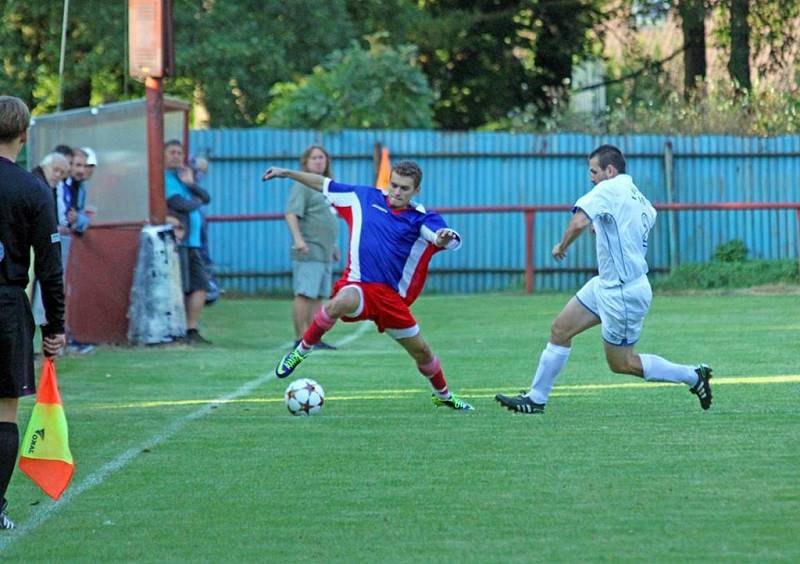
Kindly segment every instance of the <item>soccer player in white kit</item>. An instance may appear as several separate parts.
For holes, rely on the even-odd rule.
[[[543,413],[554,382],[567,362],[573,336],[601,323],[607,363],[613,372],[643,377],[646,382],[684,383],[699,399],[702,409],[709,409],[712,399],[710,383],[712,369],[704,364],[693,366],[676,364],[656,355],[634,353],[634,345],[639,339],[644,319],[652,301],[652,291],[646,275],[648,271],[646,256],[649,234],[655,222],[657,212],[625,172],[626,166],[622,151],[611,145],[601,145],[589,155],[589,171],[594,188],[577,200],[573,209],[573,216],[560,241],[552,250],[553,258],[563,260],[569,245],[591,224],[596,234],[596,248],[599,273],[583,286],[561,311],[552,324],[550,339],[540,358],[530,391],[513,397],[497,394],[496,400],[511,411],[533,414]]]

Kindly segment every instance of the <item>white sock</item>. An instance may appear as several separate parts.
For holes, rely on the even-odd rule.
[[[300,353],[301,355],[305,356],[309,354],[313,349],[313,345],[312,347],[307,347],[304,341],[301,339],[296,348]]]
[[[525,395],[536,403],[543,404],[547,402],[550,392],[557,377],[565,365],[569,357],[571,349],[570,348],[548,343],[541,355],[538,367],[532,383],[531,390]]]
[[[683,383],[689,386],[693,386],[697,383],[699,378],[693,366],[675,364],[657,355],[645,354],[640,354],[645,380],[653,382],[660,382]]]

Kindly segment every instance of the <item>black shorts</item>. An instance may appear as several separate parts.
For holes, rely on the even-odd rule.
[[[182,287],[184,294],[191,294],[200,290],[206,290],[208,285],[208,277],[203,259],[199,248],[187,247],[180,246],[179,249],[179,254],[181,262],[181,267]]]
[[[16,286],[0,285],[0,398],[16,398],[36,393],[33,357],[33,339],[35,327],[28,299],[23,288]]]

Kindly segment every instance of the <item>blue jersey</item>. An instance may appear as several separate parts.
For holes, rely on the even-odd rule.
[[[188,212],[188,237],[180,244],[187,247],[198,248],[202,247],[201,237],[202,225],[202,216],[199,208]],[[193,199],[193,194],[185,184],[180,179],[176,171],[170,169],[165,171],[165,196],[168,200],[171,196],[177,195],[189,200]]]
[[[426,211],[421,205],[413,203],[403,210],[394,210],[390,207],[384,194],[374,187],[348,185],[325,179],[322,192],[349,226],[350,246],[347,266],[342,277],[351,282],[382,283],[397,291],[407,304],[411,304],[421,292],[427,274],[428,264],[432,256],[443,248],[435,245],[436,231],[448,226],[439,214]],[[446,246],[454,250],[461,245],[460,235]]]

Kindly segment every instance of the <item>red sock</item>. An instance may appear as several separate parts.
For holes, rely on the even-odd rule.
[[[418,369],[425,377],[429,379],[430,384],[436,395],[444,399],[450,397],[450,393],[448,389],[447,383],[442,370],[440,362],[437,356],[434,356],[432,361],[426,364],[418,364]]]
[[[305,348],[311,348],[320,341],[325,332],[326,332],[335,324],[336,319],[330,317],[322,306],[314,316],[312,321],[304,333],[302,339]]]

